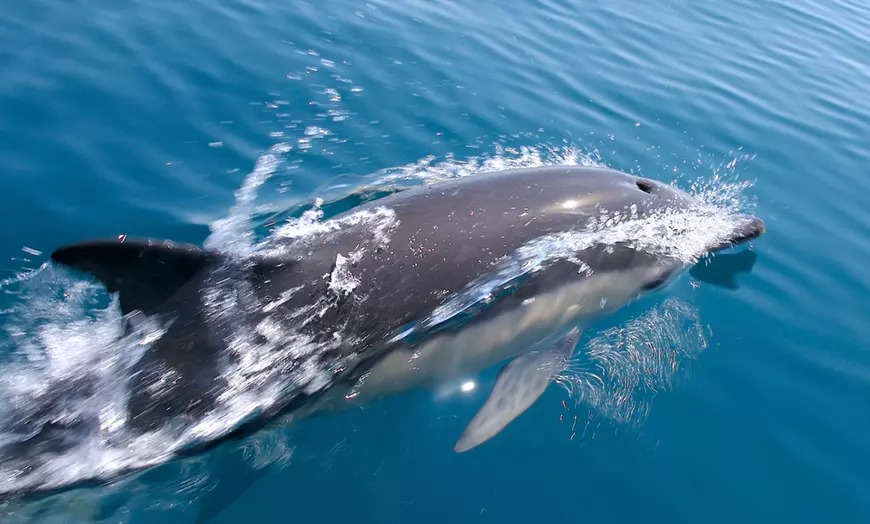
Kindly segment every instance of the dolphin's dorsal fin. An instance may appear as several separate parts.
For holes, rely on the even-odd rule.
[[[493,387],[485,403],[466,427],[462,435],[455,445],[454,451],[461,452],[471,449],[492,438],[535,402],[546,389],[552,378],[564,369],[579,339],[579,330],[575,328],[552,345],[542,350],[530,352],[514,359],[501,370]]]
[[[149,314],[170,297],[184,284],[216,258],[213,254],[208,253],[193,245],[156,240],[135,240],[122,237],[116,239],[98,240],[68,245],[54,251],[51,256],[53,261],[91,274],[103,284],[110,293],[118,292],[122,312],[126,314],[136,310]]]

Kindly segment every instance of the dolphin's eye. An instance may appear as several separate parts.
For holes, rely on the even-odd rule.
[[[654,185],[650,181],[643,179],[636,180],[636,185],[638,188],[646,193],[651,194],[654,189]]]

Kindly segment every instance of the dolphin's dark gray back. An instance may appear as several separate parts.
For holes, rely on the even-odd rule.
[[[301,284],[324,293],[329,282],[320,277],[331,272],[338,254],[345,256],[361,248],[369,248],[351,270],[359,283],[352,294],[361,298],[344,305],[351,331],[368,342],[375,342],[391,333],[398,327],[426,315],[445,299],[492,270],[495,262],[535,239],[553,233],[584,230],[601,209],[624,212],[633,204],[639,216],[652,209],[685,203],[687,197],[667,186],[609,169],[570,166],[526,169],[479,175],[394,194],[366,204],[335,218],[386,207],[395,213],[397,225],[388,235],[390,241],[382,245],[364,239],[368,225],[353,226],[319,239],[314,249],[310,244],[287,245],[286,270],[276,269],[258,288],[262,299],[274,300],[286,289]],[[602,265],[614,269],[636,265],[638,253],[625,249],[604,256],[594,255],[588,261],[593,271]],[[292,310],[311,300],[309,294],[297,293],[298,299],[286,302],[285,307]]]

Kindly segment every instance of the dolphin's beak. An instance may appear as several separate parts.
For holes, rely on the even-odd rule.
[[[738,219],[738,225],[731,236],[727,239],[713,246],[709,252],[714,252],[718,251],[747,242],[760,236],[765,233],[765,223],[759,218],[751,215],[747,215]]]

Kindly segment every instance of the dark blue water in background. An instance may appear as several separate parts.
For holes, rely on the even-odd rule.
[[[398,167],[407,172],[470,169],[518,158],[557,162],[574,155],[661,180],[727,175],[755,183],[746,191],[769,230],[753,247],[758,263],[736,292],[682,280],[595,327],[600,330],[626,323],[676,297],[691,303],[708,332],[708,346],[687,363],[671,389],[656,396],[645,419],[621,423],[596,414],[555,386],[497,438],[468,454],[453,454],[452,445],[486,393],[444,399],[427,392],[412,392],[353,412],[314,420],[254,440],[247,455],[229,445],[202,457],[154,469],[125,486],[78,491],[41,507],[9,506],[4,518],[14,521],[195,522],[204,516],[220,522],[657,522],[870,522],[870,81],[870,6],[858,1],[733,2],[407,1],[350,2],[32,0],[0,6],[0,191],[2,279],[39,266],[59,244],[100,236],[152,236],[201,243],[233,204],[235,191],[263,153],[278,142],[292,145],[258,199],[264,215],[293,206],[340,184],[351,189]],[[277,460],[258,472],[250,460],[264,453]],[[1,307],[14,308],[18,295],[6,294]]]

